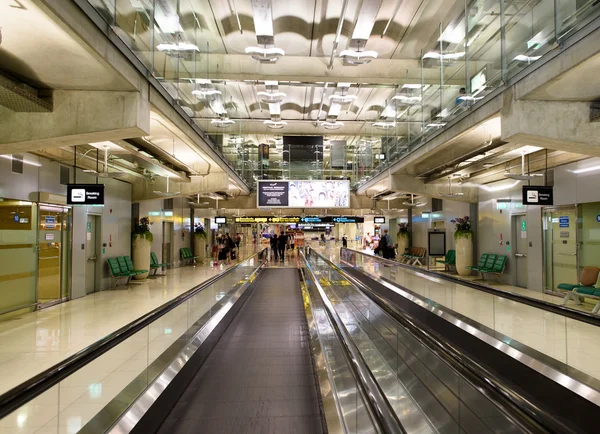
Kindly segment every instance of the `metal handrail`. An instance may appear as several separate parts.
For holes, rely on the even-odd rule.
[[[24,382],[0,396],[0,419],[3,418],[94,360],[177,307],[237,269],[250,260],[256,257],[260,257],[268,249],[264,248],[250,257],[171,300],[94,343],[82,350]]]
[[[333,307],[331,302],[325,293],[303,251],[299,250],[310,273],[321,298],[330,321],[337,335],[341,337],[341,342],[346,352],[350,357],[351,361],[350,365],[356,377],[361,381],[358,383],[366,389],[367,401],[370,405],[372,412],[376,417],[376,421],[385,433],[392,433],[407,434],[390,404],[363,358],[358,348],[351,338],[338,314]]]
[[[531,298],[523,295],[461,279],[445,274],[425,269],[415,268],[409,265],[380,257],[368,253],[341,247],[340,252],[343,250],[363,255],[382,263],[404,268],[414,272],[422,273],[454,283],[469,287],[477,290],[524,304],[576,320],[600,327],[600,316],[558,305],[542,300]]]
[[[313,250],[317,256],[381,308],[385,312],[406,329],[414,338],[442,360],[449,364],[455,372],[465,380],[491,399],[506,413],[517,414],[526,425],[521,427],[531,431],[533,425],[533,432],[544,432],[545,428],[538,420],[552,421],[561,428],[560,432],[571,432],[543,410],[514,391],[505,383],[494,376],[484,367],[473,359],[464,356],[462,352],[446,341],[442,341],[434,336],[430,331],[416,325],[411,315],[404,312],[400,313],[391,302],[370,290],[364,283],[349,274],[342,268],[332,262],[318,252]]]

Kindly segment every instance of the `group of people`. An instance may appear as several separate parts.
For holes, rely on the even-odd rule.
[[[294,241],[294,237],[291,233],[286,235],[283,230],[279,235],[275,234],[271,234],[270,240],[271,256],[274,262],[284,262],[286,249],[288,249],[293,252],[295,248]]]
[[[395,259],[396,255],[395,247],[389,234],[389,230],[385,228],[384,234],[380,237],[376,247],[373,251],[376,255],[380,255],[387,259]],[[370,239],[369,232],[364,240]]]
[[[231,261],[236,259],[239,254],[239,248],[242,238],[240,233],[237,233],[233,239],[228,232],[224,234],[217,234],[213,243],[212,251],[213,255],[213,265],[217,266],[222,263],[231,264]]]

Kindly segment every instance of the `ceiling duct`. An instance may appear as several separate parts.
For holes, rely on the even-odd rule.
[[[284,50],[274,46],[274,35],[271,0],[252,0],[253,16],[255,30],[258,44],[262,47],[247,47],[245,50],[246,54],[251,54],[252,58],[262,63],[275,63],[281,57],[285,55]]]

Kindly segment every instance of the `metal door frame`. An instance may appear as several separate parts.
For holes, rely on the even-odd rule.
[[[87,295],[102,291],[101,285],[103,274],[102,259],[102,244],[101,240],[102,232],[102,214],[88,212],[86,215],[86,234],[87,232],[87,221],[89,217],[95,220],[95,229],[94,233],[95,241],[95,251],[94,253],[96,257],[94,283],[94,287],[93,291],[88,293],[86,287],[86,295]],[[90,253],[86,251],[86,262],[87,260],[87,255]],[[86,248],[87,246],[87,239],[86,241]],[[87,275],[86,277],[86,283],[87,281]]]
[[[544,217],[544,212],[555,212],[563,210],[570,210],[575,209],[576,220],[576,224],[579,225],[578,221],[580,217],[580,204],[568,204],[564,205],[561,205],[545,207],[542,208],[542,220]],[[576,270],[577,278],[579,278],[579,262],[580,231],[578,225],[575,232],[576,236],[575,240],[576,266]],[[542,248],[543,268],[543,285],[545,289],[547,286],[545,280],[546,273],[545,266],[546,268],[545,248]],[[564,294],[556,292],[553,289],[543,290],[547,294],[564,296]],[[553,265],[554,249],[553,240],[551,240],[550,253],[552,260]],[[554,267],[552,264],[552,282],[554,283],[555,279],[554,274]],[[542,225],[542,231],[543,229],[543,223]]]
[[[519,229],[515,223],[519,217],[523,217],[527,223],[525,224],[529,225],[528,218],[528,214],[525,212],[520,212],[511,214],[511,243],[515,250],[516,248]],[[518,282],[518,270],[516,252],[511,248],[512,255],[514,259],[515,264],[515,268],[514,279],[513,285],[519,287]],[[527,285],[524,289],[529,289],[529,283],[527,278]],[[527,235],[527,246],[528,244],[529,235]],[[527,253],[524,254],[527,255]]]
[[[165,226],[170,224],[170,241],[169,256],[170,256],[168,261],[163,257],[161,262],[167,262],[170,264],[166,268],[174,268],[175,259],[174,246],[175,237],[174,222],[169,220],[162,220],[162,237],[161,254],[164,256],[165,234]]]

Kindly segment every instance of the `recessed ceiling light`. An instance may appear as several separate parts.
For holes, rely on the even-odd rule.
[[[281,129],[288,124],[287,123],[286,121],[265,120],[264,123],[268,127],[272,129]]]
[[[200,99],[204,99],[211,96],[220,95],[222,94],[222,92],[216,89],[206,89],[202,90],[195,90],[191,92],[192,94],[196,96]]]
[[[374,127],[382,129],[390,129],[395,127],[396,125],[396,123],[392,121],[378,121],[380,122],[375,122],[371,125]]]
[[[185,42],[181,42],[177,44],[168,44],[164,43],[157,45],[157,49],[161,52],[166,51],[180,52],[193,51],[200,51],[196,45],[189,43]]]
[[[283,100],[287,95],[283,92],[278,91],[272,92],[259,91],[257,94],[261,99],[264,102],[269,104],[272,103],[281,103]]]
[[[273,63],[277,61],[281,57],[285,55],[285,51],[282,49],[274,47],[269,48],[253,47],[247,47],[245,50],[246,54],[251,54],[252,58],[262,63]]]
[[[325,128],[331,130],[336,130],[340,128],[344,125],[344,123],[340,121],[332,121],[334,122],[329,121],[326,121],[321,123],[321,125]]]
[[[236,123],[232,120],[228,118],[220,118],[218,119],[213,119],[211,120],[211,124],[212,124],[219,128],[229,128],[232,124]]]
[[[377,58],[378,54],[376,51],[363,51],[347,50],[343,50],[340,54],[340,58],[344,59],[347,64],[354,65],[359,65],[366,64]]]
[[[423,57],[423,59],[430,58],[438,60],[456,60],[463,57],[465,54],[465,52],[448,53],[442,54],[441,54],[437,52],[427,52]]]
[[[356,95],[343,95],[335,94],[329,96],[330,102],[342,105],[346,104],[351,103],[356,99]]]

